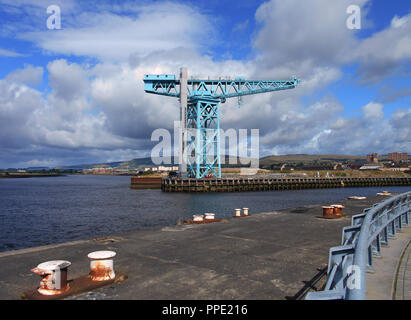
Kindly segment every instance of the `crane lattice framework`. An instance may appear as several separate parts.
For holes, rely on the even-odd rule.
[[[296,77],[284,81],[270,80],[246,80],[242,78],[210,80],[188,79],[187,68],[180,68],[180,79],[176,79],[175,75],[144,75],[145,92],[155,94],[180,98],[181,112],[180,116],[182,131],[180,139],[179,162],[179,172],[183,176],[202,178],[211,174],[221,179],[220,146],[220,121],[219,104],[226,102],[227,98],[238,97],[240,100],[242,96],[282,90],[293,89],[298,85],[299,81]],[[187,136],[190,129],[195,129],[191,139]]]

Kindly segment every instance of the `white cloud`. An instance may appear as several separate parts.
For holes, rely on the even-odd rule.
[[[87,70],[85,70],[79,65],[75,63],[69,63],[63,59],[55,60],[46,65],[49,72],[50,85],[53,90],[53,94],[57,97],[61,98],[67,101],[70,101],[79,97],[86,95],[88,91],[88,87],[89,83],[87,74]]]
[[[24,69],[17,69],[8,74],[6,78],[6,81],[15,82],[30,85],[34,85],[32,86],[38,85],[42,82],[43,72],[44,71],[42,67],[35,67],[31,65],[26,65]]]
[[[411,14],[400,17],[394,16],[389,27],[364,39],[358,39],[355,32],[346,27],[347,14],[346,9],[349,5],[356,4],[362,8],[362,25],[366,26],[370,24],[367,19],[367,6],[370,0],[342,0],[331,3],[327,0],[316,0],[308,1],[290,0],[286,1],[272,0],[261,5],[255,15],[257,20],[263,26],[254,41],[254,45],[260,52],[260,63],[268,73],[274,69],[283,73],[291,72],[307,78],[314,68],[326,67],[331,68],[340,68],[345,64],[359,64],[358,77],[362,83],[374,83],[394,74],[406,72],[404,67],[411,62]]]
[[[347,14],[346,9],[349,5],[356,4],[363,6],[368,0],[351,1],[353,0],[346,0],[334,1],[331,6],[329,0],[316,0],[308,1],[290,0],[286,1],[272,0],[261,5],[255,14],[257,21],[264,25],[256,38],[254,44],[266,58],[266,62],[269,66],[282,65],[293,66],[298,70],[301,62],[308,63],[312,66],[329,66],[342,60],[345,54],[355,47],[356,42],[354,33],[346,27]]]
[[[21,149],[27,149],[34,145],[44,148],[54,147],[72,149],[85,148],[96,149],[108,149],[112,150],[124,148],[129,149],[138,144],[138,141],[132,141],[126,137],[121,137],[111,133],[107,125],[107,116],[102,112],[88,112],[92,107],[88,100],[89,94],[89,79],[86,75],[86,70],[74,63],[69,64],[64,60],[57,60],[49,63],[50,83],[52,91],[45,99],[40,92],[24,84],[32,71],[37,72],[36,68],[28,66],[23,70],[14,71],[0,81],[0,145],[3,150],[8,148]]]
[[[22,54],[11,50],[3,49],[0,48],[0,56],[9,57],[23,57],[24,55]]]
[[[400,18],[395,16],[392,21],[390,27],[372,35],[371,37],[361,41],[353,52],[348,58],[352,62],[360,63],[359,75],[361,76],[363,82],[378,82],[387,77],[399,73],[401,76],[411,61],[411,13]]]
[[[372,121],[380,120],[384,117],[383,106],[382,104],[373,102],[371,102],[369,103],[363,107],[363,111],[365,119]]]
[[[399,28],[404,26],[410,22],[410,15],[405,16],[403,17],[399,17],[396,15],[395,15],[391,22],[391,26],[395,28]]]
[[[209,18],[189,6],[169,2],[157,3],[159,4],[142,5],[133,8],[133,15],[121,15],[114,12],[103,11],[99,12],[90,11],[81,13],[60,30],[53,30],[28,32],[20,36],[24,39],[34,42],[43,49],[53,53],[69,55],[96,57],[103,60],[124,61],[132,54],[143,57],[154,51],[169,50],[180,47],[199,49],[205,34],[208,41],[213,41],[214,31]]]

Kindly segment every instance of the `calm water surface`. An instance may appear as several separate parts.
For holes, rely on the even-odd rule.
[[[163,193],[159,190],[130,190],[130,177],[122,176],[74,176],[46,178],[8,179],[0,179],[0,251],[11,250],[62,242],[84,239],[142,229],[156,228],[175,224],[180,219],[186,219],[197,213],[214,212],[219,217],[232,217],[235,208],[249,207],[251,213],[263,212],[312,204],[321,204],[344,199],[352,195],[371,196],[383,190],[394,192],[408,192],[411,187],[345,188],[284,191],[201,194]]]

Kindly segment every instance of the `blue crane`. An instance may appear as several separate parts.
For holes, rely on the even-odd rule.
[[[144,92],[155,94],[180,98],[180,105],[181,137],[179,155],[179,171],[182,176],[186,175],[191,178],[201,178],[212,175],[221,179],[220,146],[220,123],[219,104],[226,102],[226,99],[235,97],[239,98],[239,105],[242,96],[296,88],[300,81],[295,77],[284,81],[270,80],[247,80],[242,78],[206,80],[194,79],[188,79],[186,68],[181,68],[179,80],[175,75],[164,74],[160,75],[144,75]]]

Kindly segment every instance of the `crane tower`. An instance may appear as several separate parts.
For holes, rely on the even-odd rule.
[[[240,97],[248,95],[296,88],[300,81],[295,77],[283,81],[271,80],[246,80],[242,78],[207,80],[188,78],[187,68],[180,68],[180,79],[171,74],[153,75],[144,75],[144,92],[179,98],[180,102],[180,119],[181,131],[179,151],[179,167],[180,175],[192,178],[202,178],[209,175],[221,178],[220,148],[220,103],[225,103],[227,98]]]

